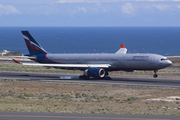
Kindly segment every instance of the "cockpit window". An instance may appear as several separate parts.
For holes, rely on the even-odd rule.
[[[161,61],[168,60],[167,58],[161,58]]]

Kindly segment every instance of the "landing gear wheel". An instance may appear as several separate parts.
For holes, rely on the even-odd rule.
[[[91,78],[89,76],[85,76],[84,79],[89,80]]]
[[[80,74],[79,79],[83,79],[83,76],[81,75]]]
[[[106,71],[105,74],[107,76],[110,74]]]
[[[156,74],[154,74],[153,77],[156,78],[159,76]]]
[[[79,79],[90,79],[90,76],[81,75],[80,74]]]
[[[158,70],[154,70],[154,74],[153,77],[156,78],[159,76],[156,74]]]

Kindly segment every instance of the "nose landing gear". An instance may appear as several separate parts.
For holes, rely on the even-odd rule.
[[[156,78],[159,76],[156,74],[158,70],[154,70],[154,74],[153,77]]]

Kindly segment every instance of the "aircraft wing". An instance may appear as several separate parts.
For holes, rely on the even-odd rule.
[[[52,67],[67,68],[108,68],[112,65],[108,64],[43,64],[29,63],[21,63],[24,65],[41,66],[46,67]]]

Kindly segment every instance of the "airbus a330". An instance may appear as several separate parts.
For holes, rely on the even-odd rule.
[[[123,71],[132,72],[135,70],[153,70],[154,72],[153,78],[154,77],[155,79],[158,75],[157,74],[157,70],[165,68],[171,65],[173,63],[166,57],[161,55],[155,54],[139,54],[141,53],[135,54],[126,54],[127,50],[124,46],[125,45],[121,44],[121,48],[115,53],[107,54],[102,53],[100,54],[52,54],[44,50],[42,46],[32,37],[28,31],[22,31],[23,36],[28,49],[30,54],[23,57],[31,59],[39,63],[21,63],[24,65],[42,66],[47,67],[53,67],[62,69],[73,70],[80,70],[84,71],[84,75],[78,76],[81,78],[88,79],[91,77],[101,78],[101,79],[108,75],[108,72],[113,71]]]

